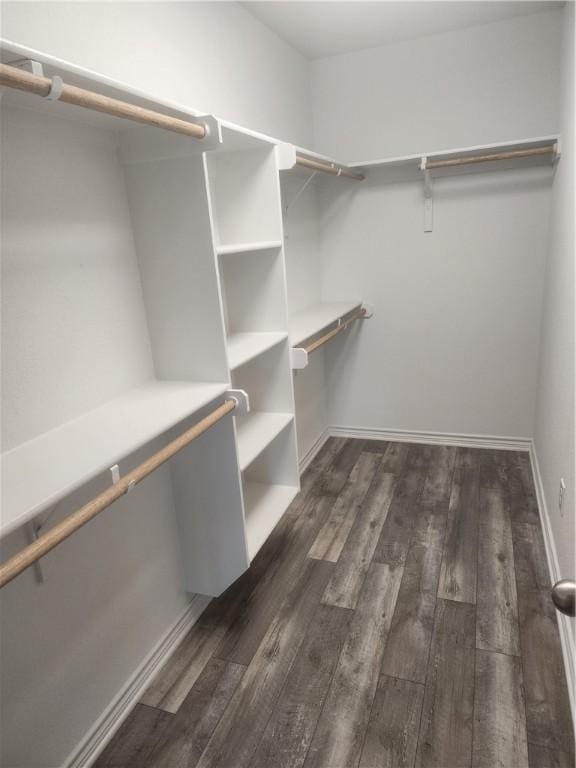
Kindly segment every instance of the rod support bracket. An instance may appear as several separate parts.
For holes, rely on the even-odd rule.
[[[42,63],[28,58],[21,58],[12,61],[6,62],[7,65],[12,67],[26,71],[36,76],[41,77],[45,76]]]
[[[306,368],[308,364],[308,353],[305,348],[299,347],[294,347],[290,349],[291,367],[294,370],[300,370]]]
[[[248,393],[244,390],[240,389],[228,389],[225,395],[226,399],[233,399],[236,403],[236,415],[245,415],[250,412],[250,406]]]
[[[427,167],[427,157],[422,155],[420,163],[420,169],[423,173],[424,185],[424,232],[433,232],[433,185],[430,171]]]
[[[367,303],[363,303],[362,308],[365,312],[365,313],[361,319],[369,319],[373,317],[374,313],[374,308],[372,304]]]

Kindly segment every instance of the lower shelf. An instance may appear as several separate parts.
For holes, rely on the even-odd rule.
[[[238,452],[239,464],[242,471],[247,468],[282,430],[292,422],[294,416],[290,413],[279,413],[254,411],[243,417],[238,417],[237,423],[238,427]]]
[[[253,482],[244,482],[245,517],[249,556],[252,560],[299,491],[298,487],[279,485],[271,485]]]

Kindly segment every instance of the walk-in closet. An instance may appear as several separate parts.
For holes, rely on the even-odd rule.
[[[575,652],[575,380],[574,2],[355,1],[21,2],[2,0],[0,11],[2,434],[0,537],[0,766],[15,768],[565,768],[574,764]]]

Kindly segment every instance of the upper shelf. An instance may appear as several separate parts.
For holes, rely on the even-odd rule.
[[[455,167],[432,169],[435,176],[442,176],[500,170],[538,165],[552,166],[559,157],[559,136],[555,135],[501,143],[479,145],[455,149],[372,160],[350,163],[350,167],[361,169],[366,172],[374,170],[382,171],[386,180],[395,181],[422,179],[421,160],[426,157],[427,163],[463,157],[472,158],[488,154],[504,153],[513,151],[557,146],[555,154],[516,158],[505,160],[478,162]]]
[[[238,332],[230,334],[227,339],[228,362],[231,370],[237,368],[261,354],[287,338],[286,332],[270,332]]]
[[[85,414],[7,452],[2,455],[2,502],[3,512],[0,530],[0,537],[23,525],[70,493],[225,393],[230,385],[226,383],[198,383],[153,381],[132,390]]]
[[[240,254],[265,250],[272,250],[282,247],[282,240],[275,240],[273,241],[260,241],[220,245],[217,248],[218,255]]]
[[[358,308],[362,306],[362,301],[342,301],[338,302],[322,303],[310,307],[291,316],[289,321],[290,331],[290,342],[292,347],[299,346],[305,341],[315,336]]]

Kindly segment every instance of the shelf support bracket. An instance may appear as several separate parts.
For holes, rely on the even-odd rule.
[[[308,353],[305,348],[298,347],[294,347],[290,349],[291,363],[291,368],[294,370],[300,370],[306,368],[308,364]]]
[[[423,173],[424,183],[424,232],[433,232],[433,186],[430,172],[427,168],[427,156],[422,156],[420,164],[420,169]]]
[[[235,415],[245,415],[250,412],[250,408],[249,397],[246,391],[241,389],[229,389],[225,394],[225,398],[235,400],[237,404]]]

